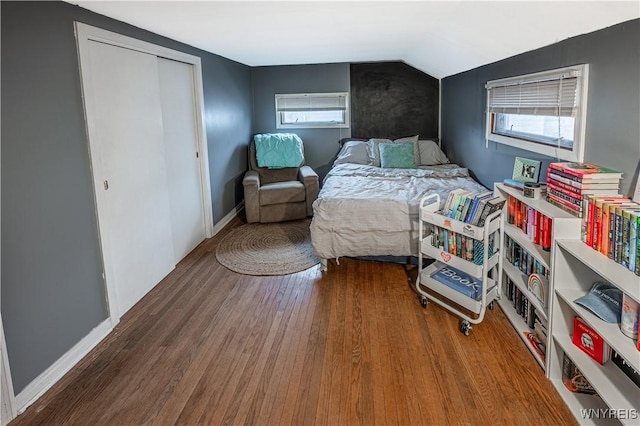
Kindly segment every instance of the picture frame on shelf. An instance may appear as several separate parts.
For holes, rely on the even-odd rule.
[[[514,166],[512,176],[512,180],[519,182],[530,182],[537,183],[540,175],[541,161],[528,159],[521,157],[515,157]]]

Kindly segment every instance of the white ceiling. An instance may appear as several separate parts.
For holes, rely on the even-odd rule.
[[[88,1],[68,1],[90,10],[222,56],[250,66],[281,65],[400,60],[436,78],[442,78],[572,37],[640,17],[640,1],[471,1],[231,1]]]

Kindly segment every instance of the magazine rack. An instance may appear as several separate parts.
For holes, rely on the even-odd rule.
[[[499,230],[501,226],[501,209],[488,215],[482,228],[441,215],[438,211],[440,207],[440,198],[437,193],[422,198],[419,207],[419,228],[420,254],[418,258],[418,275],[416,281],[416,288],[420,296],[422,307],[426,308],[429,300],[434,302],[461,318],[460,331],[468,336],[473,324],[482,322],[487,306],[492,310],[494,300],[497,296],[502,277],[502,259],[499,254],[502,242]],[[466,240],[471,239],[476,250],[481,248],[481,256],[474,252],[478,264],[442,248],[434,246],[432,241],[434,237],[433,226],[455,233]],[[468,295],[453,287],[442,282],[442,271],[449,266],[470,277],[452,274],[450,269],[447,274],[452,281],[463,281],[472,277],[476,284],[480,283],[480,288],[475,297]],[[431,257],[436,261],[423,270],[423,256]],[[424,232],[427,227],[432,228],[430,233]],[[462,311],[459,307],[471,312]]]

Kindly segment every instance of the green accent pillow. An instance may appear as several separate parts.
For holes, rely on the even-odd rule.
[[[414,145],[411,143],[383,143],[379,145],[381,168],[416,168],[414,157]]]

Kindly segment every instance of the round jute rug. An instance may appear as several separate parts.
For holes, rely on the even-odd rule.
[[[216,250],[216,258],[222,265],[235,272],[248,275],[287,275],[307,269],[319,263],[312,248],[309,228],[310,220],[304,220],[278,223],[260,224],[247,224],[234,229],[221,240]]]

